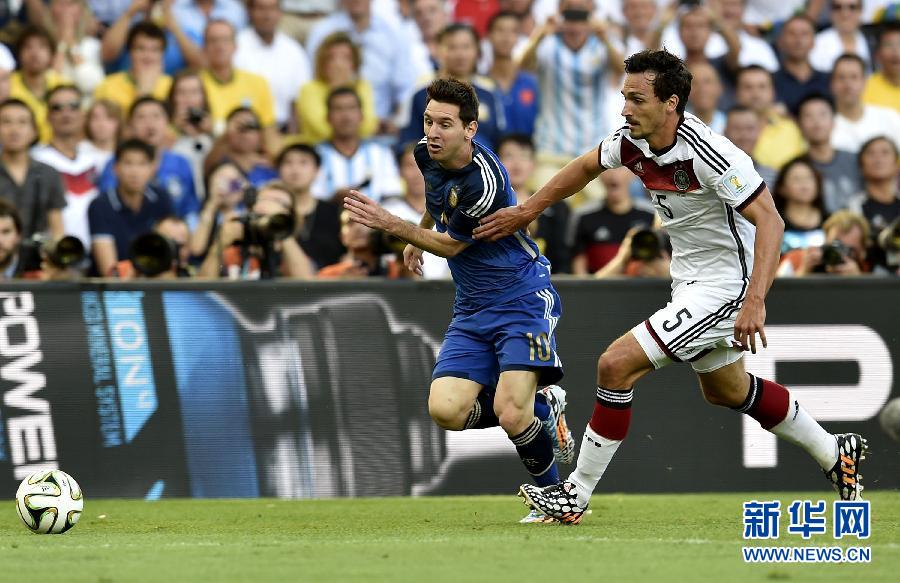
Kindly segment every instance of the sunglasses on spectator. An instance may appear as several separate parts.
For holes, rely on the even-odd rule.
[[[576,9],[568,9],[562,11],[562,16],[564,20],[572,22],[584,22],[588,20],[590,16],[590,12],[588,10]]]
[[[839,4],[835,3],[831,5],[831,10],[836,12],[845,11],[856,11],[860,9],[860,4]]]
[[[255,121],[250,121],[243,124],[238,127],[238,131],[243,132],[258,131],[262,129],[259,123]]]
[[[55,112],[59,112],[67,109],[71,111],[75,111],[79,110],[81,106],[80,102],[76,101],[60,103],[55,103],[49,104],[49,110]]]

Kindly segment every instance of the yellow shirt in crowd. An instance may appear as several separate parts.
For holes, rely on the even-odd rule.
[[[27,104],[33,113],[37,124],[39,142],[48,144],[52,137],[52,130],[47,119],[48,108],[46,102],[46,96],[36,96],[25,84],[20,71],[15,71],[10,78],[10,97],[20,100]],[[59,85],[69,83],[67,79],[54,71],[50,70],[45,73],[45,86],[47,92]]]
[[[299,142],[315,144],[328,140],[332,137],[332,129],[327,120],[327,98],[332,89],[327,83],[319,80],[312,80],[301,87],[295,106],[299,129]],[[372,88],[369,82],[364,80],[358,80],[352,87],[359,96],[362,104],[363,119],[360,131],[362,137],[368,137],[374,134],[377,128],[378,122],[374,107],[374,97]]]
[[[94,100],[106,99],[116,103],[123,109],[123,115],[127,116],[131,106],[138,97],[137,87],[131,75],[127,72],[119,72],[106,77],[96,89],[94,95]],[[163,75],[158,78],[151,95],[155,99],[166,101],[173,79],[167,75]]]
[[[805,153],[807,147],[798,127],[794,121],[789,118],[776,114],[770,114],[754,148],[753,157],[759,164],[778,170],[788,161]]]
[[[867,104],[881,106],[894,109],[900,112],[900,85],[894,85],[889,82],[880,71],[871,75],[867,81],[862,97],[863,102]]]
[[[224,82],[219,81],[207,70],[201,71],[200,76],[206,92],[212,118],[216,133],[222,133],[226,119],[231,112],[240,107],[250,107],[259,118],[261,125],[265,128],[275,125],[275,118],[273,98],[267,81],[261,76],[234,68],[231,80]]]

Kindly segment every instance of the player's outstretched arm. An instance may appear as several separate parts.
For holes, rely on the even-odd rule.
[[[765,299],[775,277],[779,261],[784,227],[784,223],[777,210],[771,195],[767,187],[746,207],[739,212],[757,227],[754,248],[754,264],[746,297],[735,322],[735,339],[745,349],[756,353],[756,334],[759,334],[763,347],[767,346],[764,328],[766,314]]]
[[[454,239],[445,233],[439,233],[407,222],[387,211],[374,201],[357,191],[351,190],[349,195],[344,200],[344,207],[353,221],[390,234],[420,249],[445,258],[453,257],[470,245],[468,243]]]
[[[478,240],[495,241],[503,237],[511,235],[532,222],[548,207],[583,190],[588,183],[599,175],[603,169],[600,165],[598,147],[568,163],[542,187],[525,202],[517,206],[503,208],[480,221],[480,225],[473,230],[473,237]]]

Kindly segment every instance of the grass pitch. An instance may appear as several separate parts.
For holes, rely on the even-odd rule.
[[[167,583],[213,581],[380,581],[451,582],[610,581],[626,582],[823,581],[830,577],[860,582],[897,581],[900,570],[900,492],[872,492],[872,538],[835,541],[827,534],[804,543],[800,536],[786,534],[786,508],[793,499],[829,499],[828,525],[831,529],[830,496],[823,492],[807,494],[596,495],[591,503],[594,511],[580,526],[519,525],[526,508],[514,497],[403,498],[307,501],[261,500],[178,500],[154,502],[88,499],[78,527],[63,535],[33,535],[21,523],[10,503],[0,519],[0,581],[50,580],[64,582],[162,581]],[[742,557],[742,501],[781,499],[782,505],[781,537],[775,544],[787,546],[815,545],[870,546],[873,554],[871,564],[744,564]]]

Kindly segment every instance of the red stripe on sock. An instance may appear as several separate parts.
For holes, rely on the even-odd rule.
[[[589,424],[592,429],[598,434],[608,439],[617,440],[622,440],[626,437],[631,418],[631,407],[620,409],[616,409],[605,406],[599,402],[595,402],[594,409]]]
[[[790,401],[790,397],[788,389],[777,383],[765,379],[761,379],[761,394],[758,399],[756,405],[746,413],[758,421],[763,428],[768,430],[782,422],[786,417],[789,409]]]

